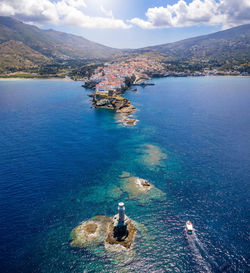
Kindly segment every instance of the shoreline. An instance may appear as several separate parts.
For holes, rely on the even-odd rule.
[[[190,77],[195,78],[212,77],[230,77],[245,78],[249,78],[250,76],[250,75],[242,76],[244,75],[211,75],[197,76],[190,75],[186,76],[168,76],[154,77],[153,76],[151,80],[155,79],[166,78],[186,78]],[[15,81],[28,80],[44,80],[61,81],[75,81],[71,79],[61,78],[57,78],[53,77],[49,78],[23,78],[17,77],[1,78],[0,76],[0,81]],[[80,81],[78,82],[84,82],[82,81],[78,80]],[[136,84],[133,85],[136,86]],[[140,84],[137,85],[140,86]],[[130,89],[125,90],[126,91]],[[86,88],[88,87],[83,87]]]
[[[12,77],[8,78],[1,78],[0,76],[0,81],[17,81],[28,80],[26,81],[31,80],[35,80],[33,81],[40,80],[44,80],[59,81],[73,81],[72,79],[60,78],[22,78],[16,77],[18,78],[13,77],[12,79]]]

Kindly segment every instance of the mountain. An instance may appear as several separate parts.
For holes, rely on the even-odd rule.
[[[21,42],[32,50],[36,51],[41,54],[49,58],[56,59],[79,59],[102,58],[107,58],[119,53],[118,49],[111,48],[88,40],[82,37],[57,31],[51,30],[42,30],[35,26],[26,24],[19,21],[13,18],[9,17],[0,17],[0,44],[12,40]]]
[[[91,73],[91,69],[95,69],[95,63],[88,65],[90,59],[100,60],[114,58],[134,56],[138,54],[152,54],[160,56],[162,61],[165,62],[167,70],[183,71],[187,70],[200,71],[206,68],[217,68],[230,70],[235,67],[245,68],[242,71],[249,71],[250,53],[250,24],[240,26],[211,34],[183,40],[177,42],[148,47],[132,50],[121,50],[108,47],[88,40],[82,37],[53,30],[42,30],[35,26],[23,23],[11,17],[0,17],[0,72],[36,68],[37,73],[57,74],[60,72],[67,74],[69,70],[74,74],[80,73],[87,74]]]
[[[211,34],[196,37],[183,40],[177,42],[142,48],[143,49],[136,50],[141,53],[150,52],[155,52],[160,53],[170,60],[196,60],[205,61],[209,60],[224,61],[232,61],[236,60],[240,62],[250,61],[250,24],[247,24]]]
[[[32,49],[21,42],[19,41],[15,41],[11,40],[0,44],[0,60],[1,68],[4,70],[10,70],[14,67],[19,70],[35,67],[39,66],[37,65],[45,64],[50,62],[49,58]]]

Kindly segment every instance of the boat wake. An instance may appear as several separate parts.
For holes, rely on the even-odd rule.
[[[208,273],[212,272],[212,269],[210,263],[216,264],[215,263],[215,262],[210,256],[206,250],[203,244],[198,238],[194,230],[192,234],[187,234],[187,237],[189,245],[196,261],[198,265],[202,267],[202,272],[206,272]],[[209,260],[209,262],[206,261]]]

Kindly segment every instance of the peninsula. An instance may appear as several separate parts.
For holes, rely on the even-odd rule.
[[[104,63],[103,66],[98,66],[93,72],[90,78],[86,81],[83,87],[89,88],[94,90],[92,103],[95,108],[103,108],[115,110],[116,112],[121,113],[121,122],[125,125],[136,125],[137,120],[131,118],[131,114],[135,112],[136,108],[131,104],[129,100],[121,96],[131,85],[140,85],[144,86],[148,84],[144,81],[151,80],[152,75],[161,75],[164,73],[164,69],[159,60],[155,58],[150,58],[146,56],[137,56],[139,57],[118,62]]]

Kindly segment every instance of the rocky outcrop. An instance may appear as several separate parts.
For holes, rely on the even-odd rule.
[[[97,108],[103,108],[112,109],[118,112],[123,113],[133,113],[136,109],[130,102],[128,99],[124,98],[119,95],[114,95],[112,96],[95,94],[93,98],[93,106]]]
[[[111,217],[101,216],[97,216],[93,218],[80,224],[80,225],[73,229],[70,236],[72,240],[70,244],[73,247],[81,247],[79,248],[95,245],[102,243],[105,237],[110,223],[111,223],[112,219]]]
[[[121,113],[121,119],[118,121],[120,122],[124,125],[129,126],[135,126],[138,121],[138,120],[131,118],[130,115],[136,111],[136,108],[131,104],[129,100],[119,95],[119,93],[123,92],[128,89],[128,88],[134,81],[134,79],[130,78],[126,78],[125,81],[125,85],[122,90],[120,90],[112,91],[111,94],[101,94],[95,93],[90,97],[94,98],[92,100],[92,105],[96,108],[103,108],[107,109],[114,110],[118,113]],[[86,81],[82,86],[86,88],[92,89],[94,90],[97,83],[98,82],[90,81]]]
[[[139,121],[136,119],[131,118],[127,115],[122,114],[121,117],[120,122],[124,125],[128,126],[132,126],[137,125],[135,124]]]
[[[127,225],[126,226],[126,232],[120,236],[115,224],[118,216],[116,214],[113,218],[104,216],[98,216],[94,217],[89,220],[82,223],[78,226],[72,230],[70,237],[72,241],[70,242],[71,247],[82,248],[87,248],[92,246],[96,246],[104,244],[106,250],[117,251],[127,250],[131,249],[134,242],[137,229],[136,228],[136,224],[133,220],[126,216]]]
[[[93,81],[85,81],[85,82],[82,86],[82,87],[94,90],[97,83]]]
[[[154,185],[147,180],[145,179],[133,176],[129,173],[125,172],[123,172],[120,177],[121,179],[121,184],[120,184],[122,192],[126,192],[128,196],[128,199],[141,201],[139,202],[143,203],[147,203],[151,200],[164,200],[166,195],[164,192],[159,189]]]
[[[121,115],[120,116],[119,123],[120,121],[123,125],[130,126],[135,126],[138,121],[138,120],[131,118],[131,114],[135,112],[136,108],[132,105],[128,99],[124,98],[119,95],[107,96],[109,95],[100,95],[96,94],[93,98],[93,106],[96,108],[104,108],[114,110]]]
[[[137,229],[136,228],[134,221],[127,217],[128,224],[127,224],[126,228],[126,232],[120,236],[119,237],[119,233],[116,229],[115,224],[114,226],[115,219],[109,224],[107,235],[105,239],[105,248],[111,250],[121,250],[124,248],[129,250],[134,242]],[[114,218],[118,218],[117,214]]]

